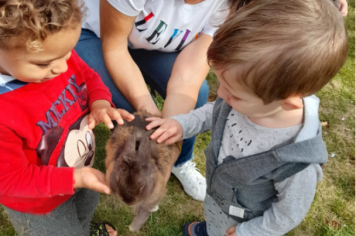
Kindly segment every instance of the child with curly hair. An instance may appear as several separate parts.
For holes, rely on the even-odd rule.
[[[133,116],[126,111],[113,108],[109,91],[102,82],[99,76],[80,59],[73,49],[77,42],[81,31],[82,7],[77,1],[65,0],[40,1],[35,0],[9,0],[0,2],[0,102],[1,106],[0,127],[0,193],[0,203],[4,206],[17,233],[21,235],[89,235],[90,229],[89,224],[99,200],[99,192],[109,194],[110,190],[105,182],[105,177],[103,173],[91,167],[94,161],[95,138],[92,128],[103,120],[109,128],[114,128],[111,120],[115,120],[120,124],[124,123],[122,119],[132,120]],[[102,235],[116,235],[116,231],[107,225],[98,224],[93,233],[102,231]]]

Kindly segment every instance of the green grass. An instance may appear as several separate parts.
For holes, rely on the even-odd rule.
[[[355,235],[355,115],[355,77],[355,22],[354,13],[355,5],[354,1],[349,3],[349,14],[345,20],[347,25],[350,44],[349,57],[345,65],[335,78],[321,91],[317,94],[321,101],[320,114],[320,120],[328,122],[328,126],[323,128],[323,136],[328,148],[329,154],[335,154],[335,157],[329,159],[323,170],[324,172],[323,180],[318,184],[315,199],[306,217],[299,226],[286,235],[291,236],[308,236],[314,235],[337,236],[348,236]],[[116,226],[119,236],[139,235],[144,236],[166,236],[181,235],[182,228],[185,222],[203,220],[203,204],[193,200],[185,194],[180,184],[175,177],[171,177],[167,186],[167,193],[160,206],[160,211],[154,212],[139,233],[132,233],[127,229],[133,218],[133,211],[110,196],[102,195],[94,216],[94,221],[110,221]],[[104,159],[105,155],[105,144],[110,134],[109,130],[102,124],[95,128],[97,146],[95,168],[105,171]],[[205,170],[205,160],[203,152],[210,140],[210,132],[198,136],[194,150],[195,162],[203,174]],[[7,236],[16,235],[3,209],[0,207],[0,236]],[[212,71],[207,78],[210,88],[209,100],[215,100],[218,83],[215,76]],[[157,98],[157,105],[162,106],[163,102],[162,98]]]

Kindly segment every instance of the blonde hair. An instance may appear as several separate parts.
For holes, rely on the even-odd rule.
[[[343,18],[331,1],[325,0],[295,0],[291,1],[269,0],[254,0],[235,11],[233,9],[228,19],[217,31],[208,52],[208,60],[216,68],[224,71],[242,65],[237,68],[244,68],[239,73],[242,82],[249,86],[266,104],[276,100],[281,100],[293,95],[307,96],[315,93],[328,83],[342,67],[346,60],[348,49],[348,40]]]
[[[74,0],[5,0],[0,2],[0,49],[7,50],[17,47],[25,47],[30,50],[35,51],[41,50],[42,42],[49,36],[65,28],[74,27],[79,23],[80,23],[83,15],[83,4],[78,4],[78,1]]]

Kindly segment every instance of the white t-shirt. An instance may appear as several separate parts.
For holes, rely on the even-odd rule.
[[[218,27],[225,19],[228,13],[228,9],[227,0],[205,0],[200,3],[192,5],[187,4],[182,0],[107,0],[112,6],[122,13],[129,16],[137,16],[132,30],[129,36],[129,46],[132,48],[143,48],[149,50],[157,50],[167,52],[174,52],[182,49],[188,44],[197,38],[201,34],[205,34],[213,36]],[[91,30],[100,38],[99,5],[99,0],[84,0],[88,10],[88,16],[83,22],[82,27]]]

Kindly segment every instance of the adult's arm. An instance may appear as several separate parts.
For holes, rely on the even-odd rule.
[[[111,94],[108,89],[104,84],[101,79],[99,75],[82,60],[74,50],[72,52],[71,58],[69,63],[77,64],[76,65],[76,67],[79,68],[81,73],[84,78],[88,91],[87,90],[89,103],[88,106],[90,107],[93,102],[97,100],[107,100],[114,108],[114,104],[112,104],[111,98],[112,98]]]
[[[132,29],[136,17],[132,16],[128,16],[118,11],[105,0],[100,0],[100,26],[101,30],[100,34],[104,58],[106,66],[113,80],[117,87],[134,108],[136,110],[140,110],[144,109],[149,112],[159,114],[159,110],[152,99],[139,68],[133,60],[128,51],[128,37]]]
[[[162,112],[162,117],[169,117],[180,114],[186,113],[195,108],[200,88],[209,71],[209,66],[207,62],[207,50],[212,41],[212,37],[203,33],[199,38],[185,47],[178,56],[174,64],[167,88],[167,95]]]

